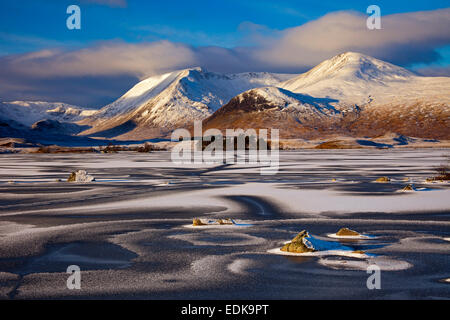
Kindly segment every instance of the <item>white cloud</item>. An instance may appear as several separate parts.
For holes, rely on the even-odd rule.
[[[409,13],[389,15],[381,17],[382,30],[369,30],[366,26],[367,15],[347,11],[331,13],[300,26],[282,31],[279,38],[264,44],[263,48],[254,53],[255,58],[262,62],[266,62],[285,67],[293,67],[310,66],[337,54],[350,50],[364,53],[384,59],[399,63],[408,63],[420,61],[428,62],[436,58],[436,48],[450,43],[450,9]]]
[[[187,66],[193,64],[195,60],[193,51],[187,46],[166,41],[160,41],[151,43],[131,44],[120,42],[108,42],[97,46],[68,52],[55,50],[44,50],[21,55],[13,56],[0,60],[0,65],[3,64],[5,68],[17,73],[25,75],[46,77],[55,76],[79,76],[131,74],[140,77],[151,74],[163,72]]]

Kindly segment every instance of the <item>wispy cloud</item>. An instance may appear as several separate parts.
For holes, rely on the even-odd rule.
[[[426,67],[420,68],[413,70],[417,73],[424,76],[437,76],[450,77],[450,66],[429,66],[431,67]]]
[[[31,47],[41,48],[44,47],[52,48],[57,47],[75,47],[80,45],[80,43],[76,41],[61,41],[39,37],[34,36],[17,34],[2,32],[0,30],[0,48],[2,48],[3,54],[0,55],[11,54],[17,53],[17,51],[21,51],[25,49],[29,49]],[[11,52],[12,44],[15,52]]]
[[[129,74],[140,76],[171,70],[189,65],[195,61],[192,50],[187,46],[165,41],[147,43],[133,44],[121,42],[107,42],[93,47],[80,49],[72,51],[45,50],[24,54],[9,56],[0,59],[3,69],[15,74],[46,77],[55,76],[113,75],[124,74]]]

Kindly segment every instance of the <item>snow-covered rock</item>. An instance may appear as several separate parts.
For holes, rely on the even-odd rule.
[[[76,182],[85,183],[95,181],[95,178],[87,173],[87,171],[83,170],[78,170],[74,172],[72,172],[67,181],[70,182]]]

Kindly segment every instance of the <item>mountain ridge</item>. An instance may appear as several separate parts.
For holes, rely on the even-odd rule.
[[[348,52],[326,60],[310,70],[280,84],[279,88],[265,88],[253,89],[243,93],[234,98],[217,112],[205,120],[204,129],[213,128],[223,129],[250,128],[279,128],[283,137],[293,138],[297,137],[310,138],[337,135],[361,135],[376,136],[391,130],[401,134],[422,137],[450,139],[450,77],[421,77],[405,69],[363,54]],[[262,104],[266,106],[263,110],[254,107]]]
[[[347,52],[326,60],[301,75],[254,72],[227,74],[211,72],[198,67],[179,70],[149,77],[136,84],[115,101],[98,110],[91,110],[60,103],[32,102],[13,102],[0,104],[4,120],[15,121],[11,126],[18,128],[17,122],[27,127],[33,126],[44,134],[46,129],[55,131],[60,128],[81,136],[125,140],[139,140],[166,137],[176,128],[190,128],[194,120],[204,120],[204,130],[211,128],[225,129],[248,128],[280,128],[282,138],[314,138],[333,135],[370,136],[381,135],[390,131],[409,136],[442,139],[450,139],[450,77],[423,77],[403,68],[360,53]],[[65,124],[74,122],[78,128]]]
[[[82,134],[95,135],[122,125],[131,121],[146,132],[139,135],[148,134],[150,128],[156,129],[157,134],[164,134],[163,131],[167,131],[194,121],[208,117],[234,96],[251,88],[277,84],[287,79],[290,75],[263,72],[259,73],[252,72],[233,74],[223,74],[206,71],[200,68],[190,68],[179,70],[159,76],[151,77],[140,82],[132,88],[123,96],[111,104],[104,107],[90,117],[83,120],[80,124],[93,126]],[[135,137],[140,134],[135,132],[127,135]]]

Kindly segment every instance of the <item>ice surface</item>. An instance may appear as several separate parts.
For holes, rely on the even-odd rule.
[[[105,155],[45,155],[20,154],[0,156],[0,287],[0,296],[20,298],[105,297],[111,298],[226,299],[248,298],[275,299],[328,298],[368,299],[400,296],[414,298],[435,297],[450,298],[449,285],[439,280],[448,278],[450,245],[449,184],[433,184],[427,192],[399,193],[407,176],[418,188],[426,187],[422,182],[434,172],[434,167],[446,159],[447,149],[411,150],[340,150],[280,152],[280,170],[276,176],[261,176],[258,166],[235,165],[179,166],[171,164],[169,152],[144,154],[124,153]],[[126,261],[124,269],[92,270],[83,271],[83,290],[75,292],[66,289],[67,274],[43,265],[20,279],[15,276],[25,267],[21,264],[33,256],[40,261],[52,255],[53,246],[87,243],[112,243],[134,253],[135,258]],[[279,250],[282,244],[303,229],[308,230],[316,239],[336,244],[311,255],[287,255]],[[247,227],[230,226],[186,228],[195,216],[204,219],[234,218],[239,223],[252,225]],[[52,181],[58,178],[67,178],[67,173],[83,168],[98,179],[97,183],[79,184]],[[379,265],[382,271],[382,290],[367,290],[366,283],[368,275],[365,268],[372,263]],[[331,239],[326,237],[344,226],[373,237],[369,239]],[[389,176],[392,182],[384,184],[372,183],[378,176]],[[69,256],[84,261],[85,253]],[[20,183],[8,184],[8,180],[20,180]],[[119,256],[107,260],[124,260]],[[266,252],[274,248],[277,252]]]

